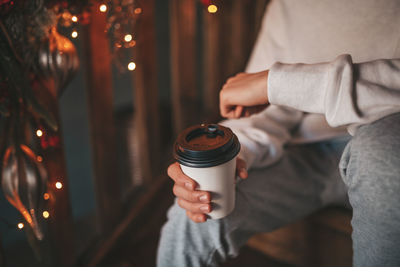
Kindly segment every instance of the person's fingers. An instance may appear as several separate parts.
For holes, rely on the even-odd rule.
[[[233,113],[235,119],[236,118],[240,118],[244,109],[244,107],[242,106],[236,106]]]
[[[222,117],[227,118],[234,118],[234,108],[232,107],[225,106],[221,106],[220,111]]]
[[[241,113],[243,109],[239,108],[239,110],[237,110],[237,106],[226,106],[222,108],[221,107],[220,112],[222,117],[230,119],[239,118]],[[235,115],[238,113],[240,115]]]
[[[220,99],[219,104],[220,112],[221,116],[226,118],[230,118],[232,111],[234,107],[232,106],[227,105],[225,99],[224,100],[223,90],[221,90],[220,93]]]
[[[220,107],[220,112],[222,117],[229,118],[240,118],[244,109],[244,106],[239,105],[235,105],[231,103],[231,98],[229,93],[226,93],[226,90],[224,90],[230,82],[230,78],[220,92],[220,102],[219,100]],[[234,77],[231,79],[235,79]]]
[[[246,163],[243,159],[239,158],[237,158],[237,165],[236,170],[237,168],[237,174],[240,178],[244,179],[248,178],[248,175]]]
[[[187,217],[193,221],[193,222],[197,223],[201,223],[206,221],[207,220],[207,216],[205,214],[201,213],[195,213],[188,211],[186,211]]]
[[[175,181],[176,184],[183,186],[189,190],[194,190],[196,187],[196,182],[189,177],[185,175],[182,171],[178,162],[175,162],[169,166],[167,171],[168,175],[171,179]]]
[[[173,188],[173,192],[176,197],[181,198],[190,202],[195,203],[210,203],[211,197],[209,192],[203,191],[193,190],[189,190],[184,187],[177,184],[175,184]]]
[[[250,107],[246,107],[243,112],[245,117],[249,117],[250,115],[258,113],[262,111],[269,106],[267,105],[269,104],[264,104],[266,105],[259,105]]]
[[[180,199],[179,197],[177,202],[179,206],[187,211],[190,211],[194,213],[207,213],[211,212],[211,204],[197,203],[193,203],[181,198]]]
[[[265,104],[269,103],[267,91],[268,71],[267,70],[256,73],[239,73],[236,75],[227,79],[220,92],[220,97],[219,101],[220,107],[220,112],[223,117],[230,118],[238,118],[244,116],[249,116],[260,111],[265,108]],[[264,106],[262,108],[257,106]]]

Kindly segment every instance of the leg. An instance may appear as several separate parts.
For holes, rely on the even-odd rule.
[[[368,125],[361,127],[345,149],[340,164],[341,174],[348,187],[348,192],[350,203],[353,208],[353,216],[352,220],[353,234],[354,266],[400,266],[400,113],[385,118]]]
[[[282,159],[276,164],[267,168],[251,171],[248,179],[238,183],[235,210],[228,216],[220,220],[210,220],[205,223],[197,224],[187,219],[184,210],[175,204],[168,212],[168,220],[162,230],[159,246],[157,262],[158,266],[214,266],[230,257],[236,256],[240,247],[253,235],[258,232],[267,232],[294,221],[330,203],[345,199],[346,195],[345,186],[341,180],[337,167],[339,159],[346,142],[342,141],[288,147]]]

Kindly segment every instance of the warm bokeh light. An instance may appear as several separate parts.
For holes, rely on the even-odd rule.
[[[47,193],[43,193],[45,194],[43,196],[44,200],[48,200],[50,197],[51,196]]]
[[[99,8],[100,12],[104,12],[103,13],[107,11],[107,5],[103,4],[101,4]]]
[[[76,16],[72,16],[71,20],[74,22],[77,22],[78,21],[78,17]]]
[[[208,12],[211,13],[216,13],[218,9],[216,5],[212,4],[208,6]]]
[[[72,39],[73,38],[77,38],[78,36],[78,32],[74,30],[71,34]]]
[[[136,64],[134,62],[130,62],[128,65],[128,69],[131,71],[135,70],[136,68]]]
[[[142,9],[140,8],[136,8],[134,11],[135,14],[140,14],[142,11]]]
[[[130,47],[134,47],[136,45],[136,41],[133,40],[126,45],[128,46],[125,45],[126,48],[127,46]]]
[[[45,219],[49,218],[49,214],[50,215],[48,211],[43,211],[43,213],[42,214]]]
[[[37,156],[36,158],[38,162],[42,162],[43,160],[44,159],[40,156]]]
[[[18,223],[17,227],[20,229],[23,229],[24,228],[24,224],[22,223]]]
[[[36,132],[36,135],[39,137],[41,137],[43,134],[42,130],[38,129]]]
[[[55,186],[57,189],[61,189],[63,186],[61,182],[57,182],[56,181]]]
[[[130,34],[126,34],[124,37],[125,42],[130,42],[132,39],[132,35]]]
[[[29,224],[32,223],[32,218],[30,214],[27,210],[23,210],[22,213],[22,214],[25,219]]]

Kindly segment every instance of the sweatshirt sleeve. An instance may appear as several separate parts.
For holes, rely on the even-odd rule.
[[[372,122],[386,116],[400,111],[400,59],[382,59],[353,65],[351,55],[341,55],[331,62],[314,64],[291,64],[275,63],[270,70],[268,84],[268,96],[271,104],[286,106],[306,112],[324,114],[329,124],[333,127],[347,125],[350,133],[354,134],[358,126]]]
[[[291,132],[299,123],[302,120],[303,112],[289,108],[271,105],[265,110],[257,114],[251,116],[247,118],[233,119],[222,121],[221,124],[230,128],[237,136],[241,144],[241,150],[239,156],[245,160],[248,169],[266,167],[276,162],[281,158],[283,151],[283,145],[291,139]]]

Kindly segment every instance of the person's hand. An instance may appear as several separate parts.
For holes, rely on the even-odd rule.
[[[194,180],[184,174],[181,169],[179,163],[175,162],[168,167],[168,176],[174,181],[173,194],[177,197],[178,201],[178,205],[182,208],[186,210],[187,216],[193,221],[197,223],[204,222],[207,220],[207,213],[211,212],[211,196],[210,192],[204,191],[196,190],[197,184]],[[236,173],[240,178],[245,179],[249,176],[246,169],[246,164],[244,160],[237,158]]]
[[[261,111],[267,107],[269,102],[268,99],[267,89],[268,83],[268,70],[256,73],[240,73],[235,76],[228,79],[220,92],[220,112],[223,117],[230,118],[238,118],[244,116],[250,116],[250,115]]]

